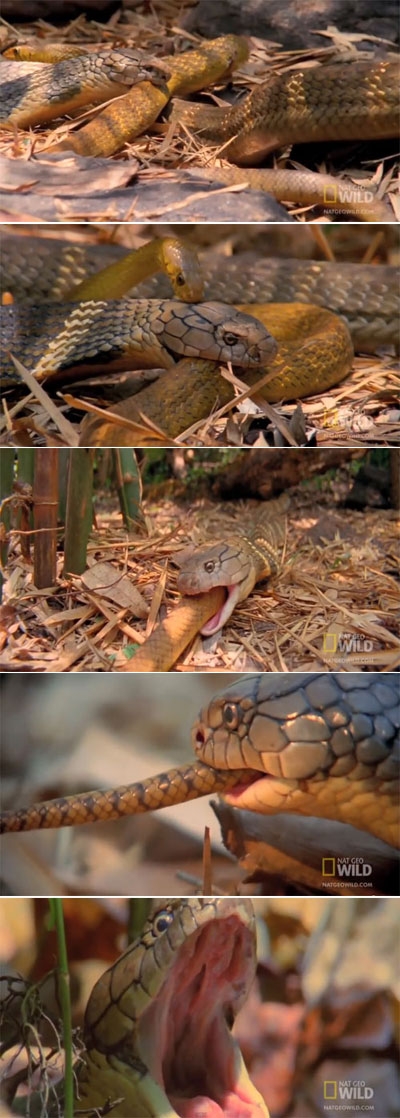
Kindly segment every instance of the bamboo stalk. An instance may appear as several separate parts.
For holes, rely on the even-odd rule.
[[[64,569],[65,574],[80,574],[86,569],[86,561],[87,545],[92,525],[93,515],[92,499],[93,495],[93,480],[94,450],[74,448],[70,456],[67,493],[65,536]]]
[[[58,450],[51,448],[37,448],[35,452],[34,479],[33,499],[35,540],[34,555],[34,583],[39,590],[54,585],[56,578],[57,523],[58,501]]]

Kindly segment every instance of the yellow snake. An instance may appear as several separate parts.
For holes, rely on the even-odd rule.
[[[262,673],[244,677],[212,700],[192,727],[192,743],[197,759],[195,763],[170,770],[140,783],[63,797],[27,808],[5,811],[0,819],[3,832],[70,826],[159,809],[219,791],[231,806],[269,815],[283,812],[335,820],[363,830],[394,847],[399,847],[399,773],[400,719],[398,677],[373,673],[297,673],[272,676]]]
[[[225,898],[157,899],[139,937],[98,980],[90,996],[85,1014],[84,1029],[85,1054],[77,1070],[76,1112],[109,1105],[116,1118],[269,1118],[269,1112],[260,1094],[251,1083],[237,1042],[231,1035],[232,1022],[247,997],[255,975],[256,963],[254,911],[248,899]]]
[[[250,369],[239,375],[245,386],[254,386],[252,397],[256,402],[264,399],[272,403],[288,399],[305,397],[328,390],[345,378],[351,370],[354,354],[350,333],[345,323],[322,308],[293,303],[290,307],[285,305],[237,304],[242,314],[254,316],[264,325],[270,346],[264,368]],[[140,438],[136,440],[118,425],[118,416],[138,425],[143,415],[173,439],[196,423],[210,415],[217,408],[235,401],[234,388],[228,380],[215,380],[215,365],[207,361],[199,362],[189,358],[183,360],[159,382],[153,383],[143,389],[138,399],[130,397],[110,408],[110,421],[87,417],[81,425],[80,446],[141,445]],[[264,373],[269,373],[258,392],[256,387]],[[273,354],[271,338],[277,343],[277,353]]]
[[[108,69],[106,52],[58,61],[54,64],[7,61],[4,81],[2,122],[9,127],[26,126],[45,121],[86,103],[97,103],[109,96],[118,98],[96,118],[58,146],[86,155],[111,155],[151,126],[174,94],[188,94],[228,76],[232,69],[247,58],[248,46],[245,40],[228,34],[177,57],[158,59],[143,57],[142,52],[111,51]],[[221,144],[225,155],[235,163],[257,163],[268,152],[286,143],[329,140],[385,138],[397,135],[399,110],[397,61],[353,61],[273,75],[266,84],[258,87],[236,107],[214,111],[200,106],[176,106],[174,119],[195,129],[201,138]],[[267,191],[282,200],[297,200],[307,204],[317,203],[353,214],[366,221],[392,220],[388,208],[361,188],[345,190],[342,183],[332,176],[285,170],[268,171],[245,175],[248,185]],[[232,183],[244,180],[233,171],[215,169],[212,177]],[[157,73],[157,69],[168,72],[164,83]],[[11,76],[21,68],[26,68],[21,78]],[[129,82],[133,88],[121,95]]]

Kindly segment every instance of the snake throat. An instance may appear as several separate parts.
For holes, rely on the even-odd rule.
[[[241,1070],[240,1055],[228,1029],[235,1016],[235,1001],[248,986],[252,970],[251,934],[232,916],[224,920],[221,928],[212,922],[193,934],[183,947],[163,987],[150,1008],[143,1016],[139,1027],[138,1046],[154,1079],[163,1086],[172,1106],[182,1118],[193,1118],[199,1113],[209,1116],[226,1115],[244,1118],[253,1114],[252,1100],[238,1097],[237,1083]],[[222,935],[224,948],[221,953]]]
[[[201,634],[206,637],[216,634],[222,629],[236,605],[239,595],[239,589],[237,585],[226,585],[226,597],[225,602],[221,609],[210,618],[203,626],[201,630]]]
[[[238,1044],[231,1034],[233,1022],[253,983],[256,967],[254,913],[248,900],[225,898],[196,899],[188,901],[157,900],[140,937],[100,979],[94,988],[86,1009],[84,1035],[87,1053],[86,1064],[79,1078],[79,1106],[99,1104],[96,1069],[104,1058],[111,1067],[118,1066],[128,1081],[127,1069],[134,1064],[144,1109],[139,1108],[136,1094],[125,1098],[115,1110],[116,1115],[126,1115],[129,1103],[136,1106],[135,1115],[164,1113],[173,1118],[268,1118],[268,1112],[261,1097],[250,1082]]]

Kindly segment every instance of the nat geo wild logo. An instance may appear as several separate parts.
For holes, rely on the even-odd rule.
[[[342,183],[338,182],[337,184],[330,184],[324,187],[323,195],[324,203],[327,208],[337,207],[337,213],[348,212],[342,209],[350,204],[356,215],[358,206],[360,214],[374,202],[374,193],[366,189],[360,190],[348,183]]]
[[[373,1102],[374,1092],[373,1088],[366,1085],[365,1080],[346,1080],[330,1080],[324,1081],[324,1111],[344,1112],[352,1114],[370,1112],[374,1112],[375,1108]]]
[[[360,661],[360,655],[368,664],[374,649],[374,641],[362,633],[358,633],[345,632],[341,633],[329,632],[323,633],[323,652],[328,655],[344,660],[351,660],[352,656],[357,656],[358,663]]]
[[[335,884],[340,886],[372,888],[372,865],[359,856],[345,856],[337,857],[327,856],[322,858],[322,883],[326,886],[332,886],[332,878],[336,879]]]

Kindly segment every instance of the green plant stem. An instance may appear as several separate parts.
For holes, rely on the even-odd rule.
[[[59,996],[62,1016],[63,1036],[63,1043],[65,1058],[64,1083],[64,1118],[73,1118],[74,1112],[73,1069],[72,1036],[72,1026],[70,992],[70,983],[64,921],[63,907],[61,898],[49,898],[50,911],[56,932],[58,948],[58,964],[57,969]]]
[[[151,903],[150,898],[130,898],[128,910],[128,926],[127,930],[128,944],[131,944],[141,933],[145,922],[149,914]]]
[[[40,590],[54,585],[56,581],[57,565],[57,520],[58,498],[58,450],[54,448],[37,448],[35,451],[34,468],[33,503],[33,514],[35,534],[34,543],[34,584]]]
[[[141,477],[134,449],[113,449],[115,471],[120,505],[125,526],[130,533],[137,532],[138,526],[144,526],[144,517],[141,507],[142,493],[142,486]]]
[[[87,564],[87,545],[92,525],[93,515],[93,476],[94,450],[75,448],[70,451],[66,511],[64,561],[64,574],[82,574]]]
[[[0,451],[0,504],[5,498],[5,503],[0,514],[0,524],[2,525],[3,541],[0,547],[0,563],[3,568],[6,566],[7,562],[9,542],[8,535],[11,520],[10,505],[7,501],[11,499],[14,476],[14,471],[15,451],[10,448],[6,448]],[[2,589],[5,576],[0,570],[0,603],[2,599]]]

